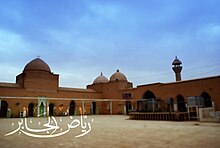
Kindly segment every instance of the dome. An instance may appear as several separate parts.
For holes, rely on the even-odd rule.
[[[108,83],[109,81],[107,80],[109,79],[104,76],[103,76],[102,72],[101,75],[96,78],[93,83],[94,84],[104,83]]]
[[[120,70],[117,70],[110,78],[110,82],[119,81],[127,81],[127,79],[125,75],[122,73],[118,71]]]
[[[176,56],[172,64],[173,65],[181,65],[182,63]]]
[[[51,72],[50,68],[47,63],[40,59],[41,58],[37,58],[33,60],[26,65],[23,71],[36,70],[44,71]]]

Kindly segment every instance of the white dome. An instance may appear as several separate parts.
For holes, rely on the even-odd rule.
[[[101,75],[96,78],[93,83],[94,84],[104,83],[108,83],[109,82],[108,78],[107,78],[104,76],[103,76],[102,72]]]

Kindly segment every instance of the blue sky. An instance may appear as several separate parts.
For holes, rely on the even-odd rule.
[[[220,1],[218,0],[121,0],[19,0],[0,0],[0,76],[0,82],[15,82],[16,75],[20,74],[27,63],[35,58],[39,55],[50,67],[53,72],[60,75],[60,86],[85,88],[87,84],[91,84],[96,77],[102,72],[108,78],[118,69],[127,76],[128,80],[134,83],[134,86],[144,84],[159,82],[170,82],[175,81],[174,74],[171,68],[171,64],[176,55],[182,61],[183,65],[182,78],[185,80],[204,77],[220,75]]]

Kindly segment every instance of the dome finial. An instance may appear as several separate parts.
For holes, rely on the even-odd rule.
[[[106,83],[110,82],[109,81],[108,78],[105,77],[102,73],[101,71],[101,75],[96,78],[93,82],[93,84]]]
[[[176,55],[175,58],[172,64],[173,65],[181,65],[182,63],[177,57]]]
[[[123,73],[119,72],[119,69],[117,69],[117,70],[110,78],[110,82],[123,81],[127,81],[127,79],[125,75]]]

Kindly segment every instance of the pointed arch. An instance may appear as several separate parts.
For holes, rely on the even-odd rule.
[[[212,101],[211,97],[207,92],[203,92],[203,94],[202,92],[200,96],[204,98],[204,106],[207,107],[212,107]]]
[[[143,97],[141,98],[145,99],[149,99],[156,98],[155,94],[151,91],[149,90],[147,90],[143,95]]]
[[[180,112],[186,112],[187,111],[185,103],[185,101],[184,97],[180,94],[179,93],[176,97],[176,101],[178,110]]]
[[[143,100],[138,101],[137,104],[138,108],[136,109],[141,112],[154,112],[155,108],[156,103],[155,105],[155,103],[156,97],[154,93],[152,91],[148,90],[143,94],[142,98]]]

